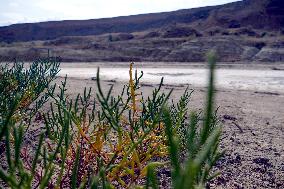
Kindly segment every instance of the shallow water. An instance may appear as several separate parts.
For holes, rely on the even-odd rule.
[[[232,69],[216,69],[216,84],[217,88],[233,89],[250,90],[260,91],[279,92],[284,92],[284,70],[254,70]],[[164,77],[164,84],[187,84],[195,86],[206,86],[208,73],[208,70],[203,68],[157,68],[151,68],[148,67],[144,68],[137,68],[138,74],[143,70],[144,75],[141,82],[148,83],[153,83],[155,84],[160,82],[161,77]],[[106,80],[129,81],[129,71],[127,67],[116,67],[114,68],[100,68],[100,75],[101,79]],[[72,68],[63,67],[58,75],[63,76],[68,75],[68,77],[90,78],[96,76],[97,68],[78,68],[70,67]]]

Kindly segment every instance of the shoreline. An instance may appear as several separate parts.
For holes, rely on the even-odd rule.
[[[231,69],[229,68],[242,69],[254,69],[252,70],[271,69],[278,68],[282,70],[284,70],[284,63],[282,62],[269,62],[265,63],[261,62],[262,63],[251,62],[253,63],[245,62],[217,62],[216,68],[224,68]],[[205,68],[209,65],[208,64],[207,62],[136,62],[134,61],[135,68],[136,67],[140,67],[138,68],[147,67],[145,68],[152,67],[162,67],[167,68],[178,67],[199,68]],[[60,66],[63,67],[87,67],[85,68],[94,67],[125,67],[129,67],[130,62],[62,62]]]
[[[265,93],[277,93],[282,94],[284,91],[284,64],[276,66],[266,65],[252,65],[249,67],[242,65],[234,65],[234,67],[226,65],[217,65],[216,74],[216,88],[219,90],[234,90],[249,91]],[[203,64],[185,66],[180,64],[176,65],[171,64],[169,65],[163,63],[159,65],[150,64],[139,64],[135,63],[134,67],[138,72],[143,71],[144,75],[140,82],[146,85],[152,85],[159,84],[162,77],[164,78],[164,84],[176,86],[180,86],[180,85],[192,87],[199,87],[204,88],[207,84],[207,71],[208,73],[207,65]],[[64,77],[66,74],[69,78],[80,79],[96,79],[97,69],[100,66],[100,75],[102,80],[118,82],[128,82],[129,78],[128,68],[129,64],[122,63],[114,64],[90,63],[74,64],[64,63],[60,66],[61,70],[57,76]]]

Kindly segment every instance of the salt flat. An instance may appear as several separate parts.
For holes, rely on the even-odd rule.
[[[269,68],[255,69],[248,69],[243,67],[231,68],[216,68],[216,87],[219,89],[231,89],[250,90],[259,91],[280,92],[284,92],[284,70],[274,70]],[[156,66],[155,64],[149,65],[142,67],[138,64],[136,68],[139,74],[143,70],[143,82],[145,83],[158,84],[163,76],[164,78],[164,82],[171,85],[186,84],[198,87],[202,87],[206,86],[208,69],[203,67],[203,68],[191,66],[185,66],[181,64],[174,64],[175,66],[170,67],[163,65]],[[69,77],[84,78],[91,78],[96,76],[97,70],[97,64],[85,64],[81,63],[77,68],[73,63],[69,68],[66,63],[61,69],[59,76],[63,76],[68,75]],[[105,66],[102,63],[100,71],[101,78],[105,80],[114,80],[124,82],[129,80],[129,69],[123,64],[119,64],[113,67]]]

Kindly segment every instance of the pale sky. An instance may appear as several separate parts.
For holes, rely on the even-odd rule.
[[[149,13],[169,11],[213,5],[223,4],[235,1],[237,0],[0,0],[0,26],[3,26],[18,23],[25,23],[45,21],[56,20],[72,20],[89,19],[110,17],[132,15],[145,13]]]

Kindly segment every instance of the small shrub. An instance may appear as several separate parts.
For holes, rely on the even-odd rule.
[[[0,98],[2,99],[0,108],[1,142],[5,147],[5,161],[1,164],[0,177],[3,182],[3,186],[13,188],[122,188],[131,188],[135,187],[150,188],[158,188],[159,182],[154,169],[171,163],[172,173],[171,177],[173,188],[190,188],[203,187],[213,176],[210,171],[221,154],[217,151],[220,131],[213,109],[213,74],[215,62],[211,56],[211,71],[207,106],[203,115],[189,112],[188,105],[191,92],[187,89],[177,104],[170,105],[169,97],[172,91],[167,94],[162,92],[163,78],[160,84],[148,98],[137,92],[141,89],[139,84],[144,72],[133,74],[131,63],[129,71],[129,83],[125,85],[120,95],[112,96],[113,85],[106,93],[101,87],[99,69],[97,73],[97,82],[98,90],[96,97],[92,97],[92,89],[85,88],[83,94],[78,94],[76,98],[72,99],[65,94],[67,78],[59,85],[59,92],[55,94],[55,85],[51,85],[59,69],[59,64],[50,58],[37,61],[25,70],[23,64],[16,63],[11,69],[7,66],[1,67],[1,88]],[[30,125],[35,114],[49,100],[51,109],[43,114],[45,126],[34,149],[32,145],[23,146],[23,139],[30,130]],[[170,163],[166,160],[170,157]],[[140,183],[146,182],[144,186]]]

